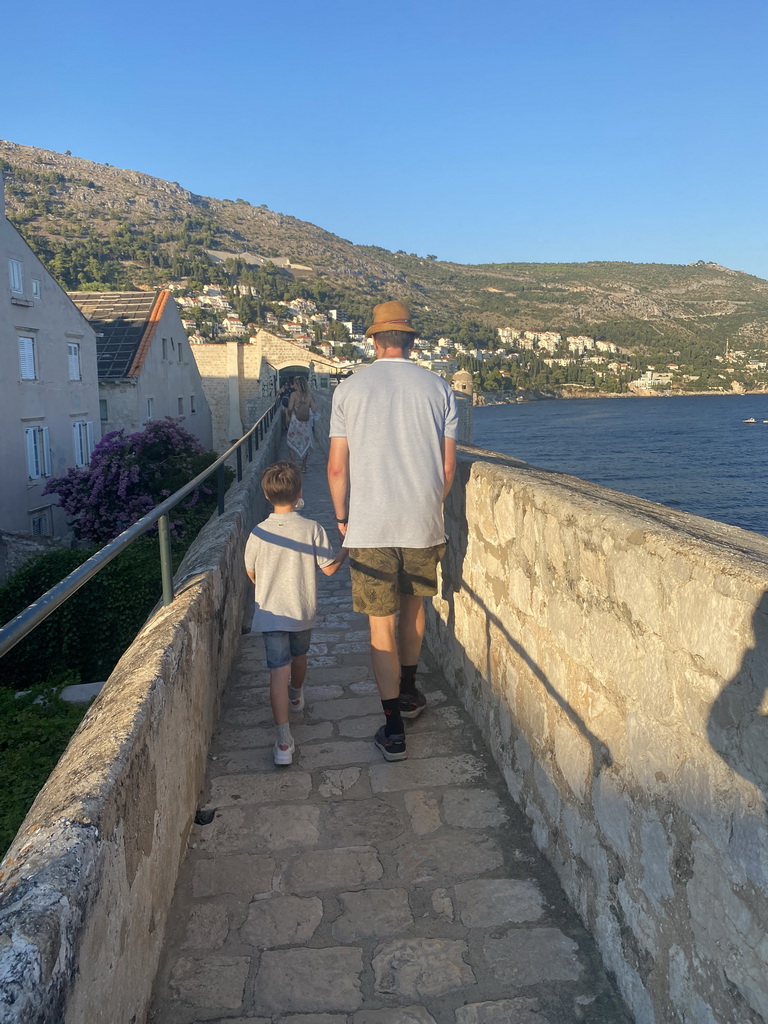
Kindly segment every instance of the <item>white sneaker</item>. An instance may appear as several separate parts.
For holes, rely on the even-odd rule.
[[[303,687],[298,692],[299,696],[295,698],[290,698],[289,701],[290,710],[294,712],[299,712],[303,710],[305,705],[305,701]]]
[[[293,755],[295,751],[295,743],[292,737],[289,746],[284,747],[275,742],[273,749],[273,759],[275,765],[290,765],[293,759]]]

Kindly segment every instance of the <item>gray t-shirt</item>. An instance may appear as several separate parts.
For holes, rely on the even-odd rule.
[[[442,438],[456,439],[458,418],[455,396],[443,378],[405,358],[382,358],[342,382],[334,391],[329,436],[347,438],[350,454],[350,492],[349,523],[344,542],[345,547],[431,547],[445,540],[442,503],[444,481]]]
[[[255,606],[252,628],[258,632],[277,630],[296,632],[311,628],[315,625],[317,606],[317,568],[329,565],[336,557],[332,549],[326,532],[318,522],[304,518],[296,512],[271,515],[252,530],[246,545],[244,558],[246,569],[255,575]]]

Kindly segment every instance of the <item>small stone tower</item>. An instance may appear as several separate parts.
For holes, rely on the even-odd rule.
[[[459,370],[453,375],[452,388],[456,394],[459,416],[459,425],[458,438],[461,443],[471,444],[473,435],[472,424],[473,398],[473,378],[471,373],[465,370]]]

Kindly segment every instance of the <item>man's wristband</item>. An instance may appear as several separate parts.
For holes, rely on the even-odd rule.
[[[347,516],[343,518],[336,518],[336,522],[341,525],[345,525],[348,524],[348,516]]]

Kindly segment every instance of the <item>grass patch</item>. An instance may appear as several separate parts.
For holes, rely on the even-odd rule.
[[[63,686],[78,682],[78,678],[71,677],[58,681],[57,686],[41,685],[17,697],[10,689],[0,688],[0,858],[5,854],[32,803],[52,771],[90,705],[69,703],[61,699],[60,694]]]

